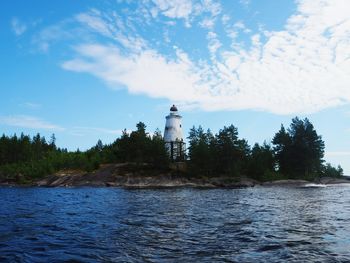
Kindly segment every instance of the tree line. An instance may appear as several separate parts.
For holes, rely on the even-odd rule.
[[[18,137],[17,135],[9,136],[2,135],[0,138],[0,181],[10,181],[24,183],[43,177],[63,169],[78,170],[82,170],[90,172],[99,168],[100,164],[105,163],[112,163],[131,162],[137,165],[146,163],[151,164],[158,169],[163,169],[168,167],[169,160],[160,130],[156,130],[152,136],[146,132],[146,125],[141,122],[136,125],[136,130],[129,133],[124,129],[121,137],[116,139],[113,143],[104,145],[100,139],[97,144],[89,149],[83,152],[79,150],[69,152],[67,149],[57,148],[55,135],[53,134],[48,142],[40,133],[32,137],[22,134]]]
[[[191,128],[188,137],[188,154],[187,158],[188,176],[227,176],[234,177],[247,176],[258,180],[295,179],[313,179],[323,176],[338,177],[344,175],[341,166],[335,167],[324,163],[324,142],[308,119],[302,120],[296,117],[286,130],[282,124],[280,129],[274,136],[271,143],[255,144],[251,147],[245,139],[238,138],[238,128],[233,125],[220,129],[218,133],[214,134],[209,130],[204,130],[201,126]],[[134,131],[129,132],[124,130],[121,136],[110,144],[104,144],[99,139],[96,145],[85,151],[70,151],[56,146],[56,139],[54,134],[48,141],[39,134],[32,137],[22,134],[18,135],[0,137],[0,180],[20,182],[27,182],[53,173],[63,169],[76,169],[90,171],[97,169],[103,163],[123,163],[128,162],[138,165],[146,163],[157,169],[168,169],[170,161],[161,132],[158,128],[154,133],[148,134],[145,123],[139,122]]]
[[[305,179],[310,180],[324,176],[339,177],[343,175],[343,169],[339,166],[335,168],[328,163],[324,165],[324,152],[325,144],[320,135],[318,135],[311,122],[306,118],[302,120],[295,116],[287,130],[282,124],[280,129],[274,136],[271,143],[255,144],[251,148],[245,139],[238,138],[238,131],[236,127],[232,125],[220,129],[218,133],[214,135],[210,130],[204,131],[201,126],[191,128],[189,135],[189,168],[191,173],[199,176],[204,175],[208,176],[223,175],[236,177],[244,175],[261,181],[283,179]]]

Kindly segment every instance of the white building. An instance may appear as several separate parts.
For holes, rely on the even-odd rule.
[[[177,161],[179,161],[184,160],[185,156],[185,145],[183,137],[181,120],[182,118],[178,113],[178,108],[174,105],[170,108],[170,112],[168,116],[166,116],[166,121],[164,133],[164,140],[166,144],[167,149],[172,160]]]

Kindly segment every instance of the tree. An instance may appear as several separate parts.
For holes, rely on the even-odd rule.
[[[149,145],[149,162],[153,164],[153,166],[157,167],[158,168],[163,168],[167,167],[169,163],[169,159],[168,155],[162,135],[161,131],[157,128],[152,137],[152,139]]]
[[[49,144],[52,150],[55,150],[56,148],[56,143],[55,145],[56,141],[56,138],[54,133],[53,133],[50,138]]]
[[[99,139],[95,147],[96,151],[98,152],[102,152],[104,147],[102,141]]]
[[[126,130],[123,131],[122,136],[115,141],[111,146],[106,149],[113,149],[109,150],[115,157],[115,161],[124,162],[135,162],[136,164],[147,163],[152,164],[157,167],[164,168],[168,163],[168,157],[163,139],[161,133],[159,129],[156,130],[152,137],[146,131],[146,125],[142,122],[136,123],[136,129],[129,134]]]
[[[343,174],[343,170],[341,166],[339,165],[338,164],[337,168],[333,167],[330,163],[327,163],[323,168],[322,176],[329,177],[333,177],[338,178],[336,177],[341,177],[345,174]]]
[[[145,162],[147,158],[148,143],[150,139],[147,133],[146,132],[146,125],[142,122],[140,122],[136,124],[136,126],[137,130],[131,132],[129,142],[129,146],[130,150],[131,160],[137,163],[138,164]]]
[[[272,142],[275,146],[275,152],[278,163],[279,171],[291,178],[295,179],[300,178],[307,179],[311,179],[321,174],[325,146],[321,136],[319,136],[311,123],[307,118],[300,120],[297,116],[293,120],[287,132],[282,125],[279,132],[275,134]]]
[[[123,162],[131,161],[130,160],[131,151],[130,146],[130,136],[126,129],[124,129],[120,138],[117,139],[112,145],[114,154],[116,157],[116,161]]]
[[[228,126],[228,127],[224,126],[219,132],[216,136],[216,146],[217,170],[224,174],[229,175],[236,176],[240,175],[243,171],[244,163],[246,158],[249,151],[249,147],[246,140],[242,140],[238,139],[238,131],[236,127],[232,125]]]
[[[250,148],[246,140],[238,138],[238,133],[237,128],[231,125],[220,130],[219,133],[214,136],[209,129],[206,133],[205,133],[202,127],[197,128],[195,127],[191,128],[188,139],[189,141],[189,155],[190,161],[189,163],[191,172],[195,174],[204,175],[225,175],[236,176],[246,172],[246,166],[247,157],[249,154]]]
[[[234,176],[247,175],[259,180],[283,178],[293,178],[312,179],[318,176],[325,176],[338,177],[344,175],[341,166],[334,167],[329,164],[323,165],[324,143],[308,119],[293,118],[289,128],[285,129],[283,124],[272,140],[273,148],[265,142],[263,145],[255,144],[251,150],[247,141],[238,137],[238,129],[232,125],[219,130],[215,136],[209,129],[205,131],[201,126],[191,128],[188,138],[189,142],[188,151],[189,155],[188,166],[190,175],[209,176]],[[11,136],[1,135],[0,140],[0,181],[4,178],[14,180],[27,181],[44,176],[61,169],[81,169],[87,171],[91,171],[98,168],[101,163],[112,162],[133,162],[139,164],[147,163],[154,167],[161,169],[168,167],[169,159],[161,131],[157,129],[151,137],[146,130],[146,125],[142,122],[136,123],[136,129],[130,133],[124,130],[121,136],[111,144],[105,146],[100,139],[96,145],[85,151],[70,152],[65,149],[57,148],[55,143],[56,139],[54,133],[48,141],[38,133],[32,139],[22,133],[19,137],[15,134]]]
[[[275,146],[274,145],[275,156],[277,161],[278,167],[279,172],[282,174],[288,174],[292,168],[290,165],[291,165],[290,160],[291,156],[292,139],[285,129],[283,125],[282,124],[280,130],[276,133],[272,141],[272,142]]]
[[[211,155],[209,144],[209,139],[212,135],[209,129],[206,134],[200,125],[197,130],[193,125],[190,131],[188,139],[189,141],[189,150],[190,166],[190,170],[193,174],[198,175],[203,175],[207,176],[211,174],[212,170]]]
[[[273,151],[273,150],[270,145],[265,142],[264,143],[261,147],[257,142],[253,147],[250,156],[249,164],[248,169],[248,175],[253,178],[257,180],[264,181],[262,180],[270,179],[269,176],[270,175],[274,172],[275,162]]]

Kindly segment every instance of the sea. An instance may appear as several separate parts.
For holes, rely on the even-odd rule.
[[[147,189],[132,190],[117,188],[75,187],[69,188],[7,187],[0,187],[0,262],[270,262],[350,262],[350,185],[343,184],[319,187],[315,184],[308,187],[259,187],[236,189],[197,189],[193,188]]]

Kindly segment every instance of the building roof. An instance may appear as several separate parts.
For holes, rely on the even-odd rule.
[[[171,109],[170,107],[170,111],[178,111],[177,107],[175,105],[172,105]]]

